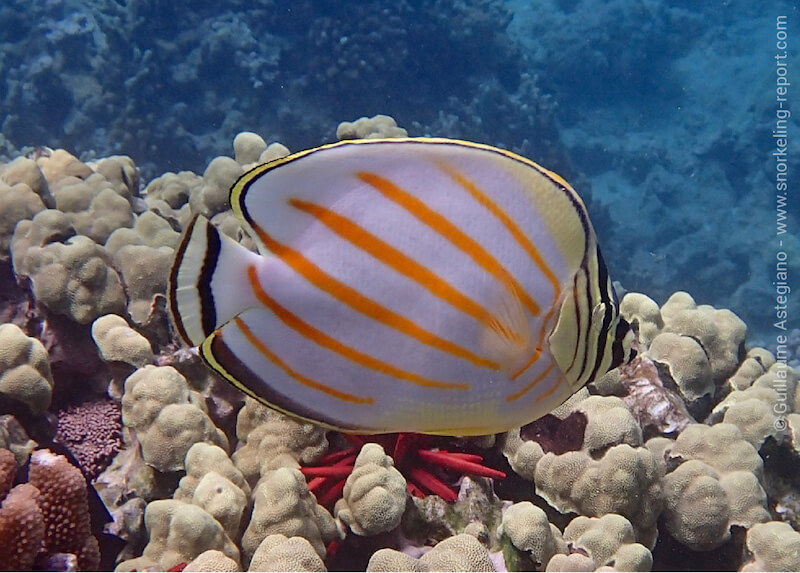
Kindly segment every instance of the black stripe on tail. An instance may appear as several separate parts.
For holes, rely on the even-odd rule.
[[[186,230],[178,247],[170,274],[169,279],[168,300],[173,322],[180,336],[188,345],[196,345],[186,330],[182,319],[177,296],[178,289],[194,288],[200,300],[199,310],[201,326],[205,335],[209,335],[214,331],[216,324],[216,310],[210,284],[221,250],[221,242],[218,231],[207,220],[203,219],[206,229],[206,242],[202,265],[195,285],[178,284],[180,272],[183,266],[186,252],[190,245],[200,218],[197,214],[191,221]]]

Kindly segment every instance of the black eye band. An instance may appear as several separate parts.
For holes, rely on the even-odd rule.
[[[616,368],[625,361],[625,350],[623,344],[623,342],[627,334],[630,330],[630,325],[624,318],[619,317],[615,333],[615,338],[612,347],[612,361],[610,369]]]

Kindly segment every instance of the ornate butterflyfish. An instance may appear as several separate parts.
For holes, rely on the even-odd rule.
[[[185,229],[168,282],[170,307],[177,330],[189,345],[198,346],[204,362],[233,385],[275,410],[342,431],[363,433],[412,432],[453,435],[489,434],[521,426],[549,412],[587,383],[630,358],[633,333],[623,318],[583,200],[563,178],[520,156],[491,146],[448,139],[411,138],[345,141],[300,152],[253,168],[235,183],[229,196],[233,212],[259,249],[256,254],[220,232],[205,218],[197,215]]]

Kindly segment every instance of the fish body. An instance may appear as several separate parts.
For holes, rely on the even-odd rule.
[[[260,253],[253,253],[221,233],[203,217],[195,217],[185,232],[170,275],[170,307],[177,329],[188,344],[198,346],[205,362],[235,386],[269,406],[294,416],[343,431],[363,433],[412,432],[454,435],[488,434],[515,428],[548,413],[586,383],[629,358],[632,333],[624,322],[583,201],[563,179],[521,156],[489,146],[447,139],[350,140],[301,152],[253,168],[231,188],[231,206],[246,232],[256,241]]]

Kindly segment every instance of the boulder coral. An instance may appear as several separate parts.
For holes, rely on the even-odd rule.
[[[795,370],[780,362],[776,362],[771,354],[761,348],[761,352],[748,358],[731,378],[729,382],[732,390],[720,403],[715,406],[709,419],[712,423],[721,422],[736,425],[745,439],[756,449],[760,449],[766,440],[770,437],[779,442],[786,438],[786,426],[781,427],[783,419],[800,411],[800,378]]]
[[[0,329],[0,395],[15,399],[27,405],[33,413],[41,413],[49,407],[54,384],[47,351],[38,339],[26,336],[20,328],[13,324],[1,324]]]
[[[219,550],[206,550],[191,561],[183,568],[183,571],[190,572],[206,572],[210,573],[217,572],[234,572],[241,571],[238,563]]]
[[[126,198],[119,195],[115,189],[98,173],[84,180],[73,177],[64,178],[52,186],[57,209],[65,213],[79,234],[87,236],[99,244],[103,244],[114,230],[124,227],[131,227],[136,220],[130,204]]]
[[[698,305],[688,293],[676,292],[661,306],[661,313],[664,323],[663,331],[691,337],[697,340],[707,353],[714,381],[717,385],[734,373],[744,356],[744,342],[747,330],[745,323],[732,312],[726,309],[716,309],[709,305]]]
[[[636,542],[636,535],[630,522],[620,515],[609,513],[598,518],[579,516],[572,520],[564,530],[564,538],[570,545],[572,551],[585,554],[593,561],[595,568],[612,567],[618,571],[650,571],[653,563],[652,555],[646,547]]]
[[[77,235],[67,239],[65,243],[53,242],[42,247],[31,247],[26,250],[22,265],[14,267],[17,273],[27,277],[31,280],[33,293],[37,300],[51,311],[65,315],[79,324],[87,324],[103,314],[115,313],[119,314],[125,311],[126,301],[122,282],[105,249],[86,236]]]
[[[241,544],[246,562],[248,563],[263,540],[268,536],[274,534],[281,534],[288,537],[299,536],[308,540],[320,557],[326,556],[326,543],[340,538],[340,533],[332,516],[326,509],[316,503],[315,499],[309,491],[304,477],[298,470],[284,467],[267,473],[261,480],[253,492],[254,507],[249,524],[242,537]]]
[[[233,184],[243,172],[242,166],[230,157],[220,156],[213,159],[208,165],[202,177],[202,184],[194,188],[189,198],[189,203],[194,214],[198,213],[210,218],[214,215],[230,209],[229,196],[229,190]]]
[[[295,536],[289,538],[281,534],[274,534],[268,536],[261,542],[253,555],[247,571],[277,571],[320,572],[327,571],[324,563],[309,541],[302,537]]]
[[[336,136],[338,140],[355,139],[396,138],[408,137],[408,133],[405,129],[398,127],[396,122],[392,117],[385,115],[379,114],[372,117],[362,117],[352,122],[343,122],[338,125],[336,132]]]
[[[501,525],[497,533],[500,537],[505,536],[517,550],[524,553],[533,563],[536,569],[542,571],[554,555],[566,553],[567,548],[562,535],[558,528],[549,522],[545,513],[542,509],[528,501],[524,501],[512,505],[503,513]],[[506,562],[510,561],[510,556],[506,556]]]
[[[224,433],[215,426],[202,406],[203,402],[196,392],[190,391],[186,379],[171,366],[161,367],[148,365],[133,373],[125,381],[124,394],[122,398],[122,419],[124,424],[134,430],[140,443],[144,460],[160,472],[178,471],[184,469],[185,454],[196,442],[206,442],[228,448],[228,441]]]
[[[463,571],[492,572],[496,570],[487,550],[475,537],[467,534],[459,534],[439,542],[418,559],[395,550],[389,549],[381,549],[374,553],[370,559],[366,570],[372,572],[409,571]]]
[[[150,342],[130,326],[125,319],[118,315],[108,314],[97,318],[92,324],[91,333],[102,359],[107,362],[122,362],[138,368],[153,362],[154,356]]]
[[[240,410],[237,418],[236,433],[240,443],[232,457],[234,462],[251,485],[255,485],[262,475],[286,463],[286,456],[298,463],[310,463],[321,457],[329,447],[325,430],[316,425],[292,419],[259,403],[251,397],[247,397],[244,407]]]
[[[176,500],[154,500],[147,505],[144,518],[149,541],[140,557],[119,563],[115,571],[143,570],[147,568],[155,568],[165,571],[180,564],[189,562],[208,550],[219,550],[227,557],[237,563],[239,562],[239,551],[235,544],[225,533],[221,525],[200,507]]]
[[[48,181],[36,161],[24,156],[19,156],[7,164],[0,167],[0,181],[11,187],[22,185],[28,188],[39,197],[43,205],[52,208],[54,205],[54,200],[50,192]]]
[[[233,140],[234,160],[238,163],[243,166],[259,162],[259,158],[263,152],[267,150],[267,144],[261,136],[252,132],[239,132]]]
[[[746,441],[737,427],[731,424],[717,424],[713,426],[694,424],[687,427],[678,437],[674,444],[665,450],[667,463],[679,463],[675,469],[664,476],[663,483],[665,495],[664,522],[671,535],[686,546],[696,550],[708,550],[716,548],[729,539],[731,525],[747,527],[769,520],[766,494],[760,482],[763,475],[763,461],[751,444]]]
[[[747,531],[746,546],[749,558],[740,571],[746,572],[767,571],[800,571],[800,534],[788,524],[783,522],[771,521],[755,525]]]
[[[639,539],[648,544],[654,542],[656,521],[661,509],[661,492],[659,467],[652,453],[644,447],[641,430],[623,401],[615,397],[592,396],[574,404],[564,420],[585,419],[583,435],[577,436],[571,450],[543,451],[542,442],[550,448],[552,443],[547,441],[539,433],[530,440],[515,439],[511,445],[507,440],[504,452],[514,466],[524,468],[523,476],[533,475],[537,493],[561,513],[574,512],[582,515],[598,517],[608,513],[618,513],[628,518],[634,525]],[[522,448],[531,459],[520,457]]]
[[[708,412],[711,401],[719,394],[727,379],[734,374],[745,355],[744,342],[746,334],[746,325],[733,313],[725,309],[716,309],[708,305],[698,305],[688,293],[676,292],[660,307],[650,298],[639,293],[627,293],[621,303],[621,313],[633,326],[637,333],[645,355],[660,367],[659,373],[667,386],[674,389],[685,402],[688,410],[697,416],[704,417]]]
[[[355,465],[344,486],[343,497],[336,503],[335,512],[336,517],[346,523],[354,533],[367,536],[389,531],[399,525],[405,509],[407,496],[406,481],[402,474],[395,468],[392,458],[386,454],[379,444],[369,443],[364,445],[355,461]]]
[[[0,182],[0,260],[9,258],[11,240],[15,227],[18,222],[31,219],[38,213],[44,210],[45,206],[41,199],[28,185],[21,183],[11,186]]]

